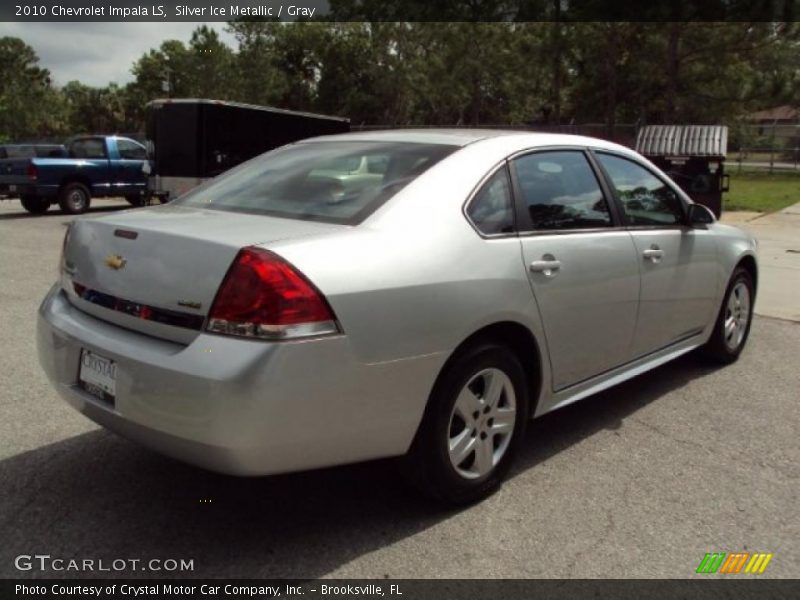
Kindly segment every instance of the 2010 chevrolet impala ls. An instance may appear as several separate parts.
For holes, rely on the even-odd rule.
[[[59,280],[41,305],[38,322],[39,361],[63,398],[100,425],[173,457],[220,472],[243,475],[262,475],[402,455],[403,470],[423,489],[448,502],[472,502],[496,489],[519,447],[528,421],[644,372],[695,349],[722,363],[736,360],[748,337],[757,278],[756,242],[740,230],[718,223],[707,209],[692,202],[666,175],[629,149],[600,140],[572,136],[469,130],[426,130],[348,134],[316,138],[286,146],[249,161],[167,205],[76,220],[66,234]]]

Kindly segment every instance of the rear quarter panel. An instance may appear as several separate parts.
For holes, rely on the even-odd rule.
[[[269,247],[293,263],[323,291],[359,359],[366,363],[380,362],[436,353],[449,353],[470,334],[484,326],[498,321],[518,321],[534,329],[536,317],[532,296],[522,272],[518,240],[512,238],[492,241],[477,239],[469,241],[443,240],[438,236],[410,236],[361,231],[349,236],[341,235],[287,244],[276,243]]]

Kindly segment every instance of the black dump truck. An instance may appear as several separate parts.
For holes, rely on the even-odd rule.
[[[204,181],[264,152],[295,141],[315,136],[348,132],[350,128],[349,120],[344,118],[292,111],[270,107],[203,99],[158,99],[147,104],[146,111],[146,136],[152,164],[149,185],[149,192],[163,201],[167,201],[183,194]]]

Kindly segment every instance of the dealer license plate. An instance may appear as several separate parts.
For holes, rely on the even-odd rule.
[[[116,363],[112,360],[82,348],[79,373],[79,383],[83,389],[105,401],[113,403],[116,395]]]

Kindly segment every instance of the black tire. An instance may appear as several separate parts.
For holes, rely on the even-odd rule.
[[[21,204],[25,210],[32,214],[43,214],[47,212],[50,206],[50,201],[47,199],[32,195],[22,195],[20,199]]]
[[[59,195],[59,204],[63,212],[69,214],[81,214],[85,212],[89,209],[91,199],[91,195],[89,189],[81,183],[74,182],[64,185],[61,189]]]
[[[719,364],[730,364],[737,360],[745,346],[749,335],[752,320],[755,291],[752,276],[747,269],[740,267],[734,271],[726,290],[710,340],[701,349],[701,355],[712,362]],[[741,290],[743,285],[747,292],[747,309],[737,314],[732,316],[729,304],[734,290]],[[746,316],[746,321],[737,342],[733,344],[734,336],[729,336],[726,331],[726,322],[733,316],[735,321],[741,322],[741,317]],[[736,329],[737,335],[741,329]]]
[[[529,416],[529,387],[525,373],[515,354],[505,347],[491,342],[484,342],[464,349],[451,359],[435,384],[419,429],[409,452],[402,460],[401,469],[408,480],[426,494],[444,503],[455,505],[469,504],[485,498],[498,488],[512,463],[523,439]],[[490,369],[503,372],[512,386],[515,398],[516,414],[512,432],[498,461],[486,474],[469,478],[462,474],[469,466],[469,461],[477,461],[477,454],[454,466],[449,454],[449,445],[454,438],[454,410],[459,394],[483,372]],[[473,429],[464,421],[464,429],[471,438],[484,440],[489,436],[480,425]],[[490,440],[496,452],[498,435],[492,434]],[[497,413],[487,412],[488,427],[492,427],[491,415]],[[510,401],[503,394],[497,405]],[[475,432],[482,430],[477,438]],[[460,435],[456,426],[455,435]]]

